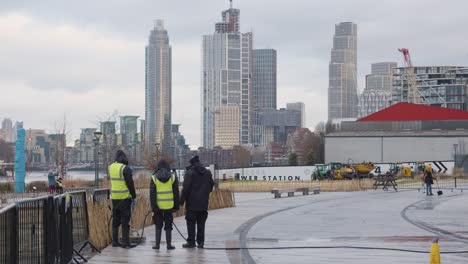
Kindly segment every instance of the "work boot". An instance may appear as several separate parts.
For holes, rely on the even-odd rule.
[[[167,250],[174,250],[175,248],[171,243],[172,239],[172,235],[171,230],[166,230],[166,238]]]
[[[197,243],[197,248],[201,248],[200,249],[204,248],[204,244],[202,241],[201,243]]]
[[[135,247],[135,245],[131,245],[129,240],[129,236],[130,230],[129,226],[124,227],[123,225],[122,230],[122,247],[127,249]]]
[[[118,232],[118,227],[112,227],[112,247],[119,247],[122,245],[119,243]]]
[[[160,249],[160,245],[162,230],[157,228],[156,227],[155,236],[155,246],[151,247],[154,249]]]
[[[194,242],[188,242],[184,244],[181,246],[184,248],[195,248],[196,246]]]

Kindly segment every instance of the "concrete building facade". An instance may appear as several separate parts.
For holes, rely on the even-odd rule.
[[[240,139],[240,111],[239,106],[233,106],[226,105],[222,106],[215,107],[215,145],[224,148],[231,148],[236,145],[239,145]]]
[[[146,119],[145,143],[148,151],[155,151],[154,144],[159,142],[162,153],[170,156],[171,136],[172,84],[172,51],[167,30],[165,29],[163,20],[157,20],[153,30],[151,31],[148,44],[146,47],[146,77],[145,81],[146,85],[145,94],[145,121]]]
[[[433,106],[444,107],[453,109],[468,110],[468,67],[448,66],[420,66],[412,68],[415,76],[415,81],[419,97],[418,103]],[[393,81],[392,100],[392,104],[396,104],[400,102],[408,102],[408,86],[409,82],[407,77],[406,68],[395,68],[393,74],[395,77]]]
[[[201,107],[201,127],[202,145],[207,148],[213,148],[215,145],[215,116],[216,108],[220,106],[239,106],[239,121],[240,132],[238,144],[250,144],[250,133],[252,113],[252,91],[251,87],[252,67],[252,33],[241,33],[239,30],[239,20],[240,10],[232,8],[222,12],[222,22],[215,24],[215,33],[203,36],[202,52]]]
[[[301,114],[301,128],[303,128],[306,126],[305,121],[306,121],[305,104],[302,102],[296,102],[292,103],[287,103],[286,106],[286,110],[292,110],[299,111]]]
[[[328,119],[353,118],[357,116],[357,45],[357,25],[351,22],[343,22],[335,26],[335,33],[333,39],[333,47],[331,51],[331,59],[329,65],[329,78],[328,101]]]
[[[2,120],[2,125],[3,139],[7,142],[14,142],[14,134],[13,123],[11,119],[7,118],[6,118]]]

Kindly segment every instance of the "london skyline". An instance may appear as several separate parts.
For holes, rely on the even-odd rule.
[[[103,1],[95,6],[85,1],[72,8],[67,5],[37,4],[32,1],[20,7],[15,1],[2,1],[0,8],[0,38],[3,48],[0,52],[3,59],[0,63],[0,85],[2,89],[1,119],[7,117],[25,122],[25,127],[52,129],[54,121],[62,119],[64,112],[70,118],[74,139],[78,136],[80,128],[95,126],[96,118],[119,109],[119,114],[144,116],[144,47],[154,19],[163,18],[170,33],[173,50],[173,123],[182,123],[181,131],[192,146],[200,146],[200,122],[199,118],[200,100],[200,41],[202,35],[212,31],[212,25],[219,20],[219,13],[229,7],[229,1],[217,1],[205,2],[202,6],[189,2],[181,9],[179,4],[157,2],[119,3],[107,14],[97,11],[109,4]],[[372,12],[363,12],[371,1],[335,1],[323,4],[297,1],[293,4],[264,1],[237,1],[233,4],[242,11],[241,32],[253,30],[255,38],[254,48],[275,48],[278,53],[278,106],[283,108],[286,102],[303,101],[306,105],[306,126],[313,129],[317,122],[327,120],[328,63],[335,23],[351,21],[358,25],[358,90],[363,91],[365,75],[369,73],[371,63],[382,61],[395,61],[402,64],[397,48],[405,47],[410,49],[416,65],[465,65],[468,59],[467,42],[463,35],[455,33],[454,29],[468,26],[462,11],[467,4],[462,1],[450,6],[438,5],[431,7],[431,1],[427,1],[426,11],[431,9],[450,14],[446,16],[413,18],[412,13],[419,10],[418,4],[395,1],[377,6]],[[342,11],[332,8],[342,2]],[[177,20],[179,16],[185,17],[185,21]],[[449,44],[451,49],[441,49]],[[263,5],[270,7],[264,12]]]

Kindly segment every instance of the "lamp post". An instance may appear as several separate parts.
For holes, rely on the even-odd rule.
[[[95,148],[94,149],[94,154],[95,172],[95,187],[96,189],[99,188],[99,157],[98,159],[99,151],[99,142],[102,135],[102,132],[94,132],[94,136],[95,138],[93,140]]]

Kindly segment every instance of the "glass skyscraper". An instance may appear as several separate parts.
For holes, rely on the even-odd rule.
[[[328,119],[356,118],[357,114],[357,105],[358,101],[357,96],[357,25],[351,22],[343,22],[335,26],[335,34],[333,40],[333,47],[331,51],[331,58],[329,66],[329,78],[328,101]]]
[[[277,54],[275,49],[253,49],[253,79],[252,83],[253,93],[253,109],[251,119],[251,143],[255,146],[261,146],[265,140],[265,128],[260,124],[261,120],[261,111],[268,109],[276,109],[277,105]]]
[[[172,71],[171,46],[170,46],[168,33],[164,26],[163,20],[157,20],[154,27],[149,36],[149,42],[146,47],[146,51],[145,106],[145,144],[146,152],[155,153],[155,143],[160,143],[159,151],[166,155],[172,155],[171,150],[171,93]]]
[[[236,9],[232,8],[222,12],[222,21],[215,24],[215,33],[203,36],[202,53],[201,98],[201,125],[202,145],[207,148],[212,148],[216,145],[215,140],[216,120],[224,120],[229,119],[229,116],[214,116],[235,112],[233,107],[237,107],[240,115],[238,124],[234,124],[233,129],[239,133],[239,142],[233,145],[247,144],[250,143],[250,134],[252,103],[251,85],[252,69],[252,33],[243,33],[239,32],[239,19],[240,11]],[[230,111],[218,111],[223,106],[229,106]]]

